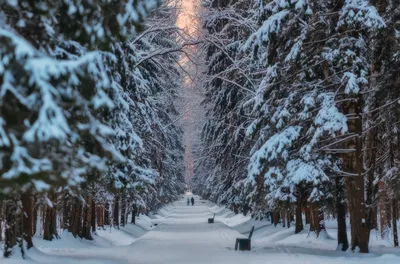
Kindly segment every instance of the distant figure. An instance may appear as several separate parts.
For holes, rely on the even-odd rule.
[[[193,207],[194,204],[194,198],[192,196],[191,201]]]
[[[189,196],[187,199],[187,204],[189,207],[190,201]]]

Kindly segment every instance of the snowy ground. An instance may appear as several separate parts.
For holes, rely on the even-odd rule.
[[[186,198],[160,211],[158,215],[151,217],[141,216],[136,226],[132,225],[119,229],[99,230],[93,241],[85,241],[72,238],[66,233],[62,234],[62,239],[51,242],[35,239],[36,248],[29,251],[29,259],[25,261],[15,256],[11,259],[0,259],[0,264],[31,263],[54,263],[61,264],[80,263],[87,264],[124,263],[147,264],[185,264],[189,263],[202,264],[227,264],[302,263],[312,264],[355,263],[400,263],[400,250],[389,247],[382,244],[372,245],[372,253],[363,255],[355,253],[335,251],[336,241],[332,238],[335,234],[334,229],[328,229],[328,234],[316,239],[306,232],[293,236],[293,229],[271,226],[268,222],[256,221],[242,215],[236,215],[226,209],[214,206],[196,197],[195,206],[186,206]],[[246,237],[253,224],[256,228],[252,240],[253,248],[252,252],[243,252],[233,250],[236,237]],[[208,224],[206,219],[216,212],[216,224]]]

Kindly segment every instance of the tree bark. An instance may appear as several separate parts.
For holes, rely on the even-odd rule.
[[[37,230],[37,222],[39,214],[38,210],[37,199],[36,195],[34,195],[33,198],[33,205],[32,203],[33,211],[33,217],[32,221],[33,231],[33,237],[36,234]]]
[[[100,205],[99,205],[96,207],[97,213],[96,212],[97,218],[97,225],[100,227],[104,228],[105,223],[104,219],[105,211],[104,213],[105,209],[104,206]]]
[[[3,209],[3,203],[0,199],[0,242],[2,241],[3,227],[4,216]]]
[[[279,213],[278,211],[274,211],[273,214],[274,226],[276,227],[278,225],[280,216],[279,217]]]
[[[132,207],[132,217],[131,222],[132,224],[136,224],[136,219],[137,209],[136,204],[133,204]]]
[[[398,214],[397,209],[397,201],[398,200],[394,199],[392,201],[392,217],[393,225],[392,223],[393,229],[393,235],[394,243],[394,247],[398,247],[399,245],[398,237],[397,222],[397,218]]]
[[[17,205],[17,201],[7,201],[5,204],[5,221],[6,219],[5,228],[5,236],[4,257],[6,257],[7,258],[11,256],[12,252],[12,248],[17,244],[17,240],[19,228],[17,212],[18,210]]]
[[[312,203],[311,206],[311,220],[310,231],[314,231],[316,234],[318,238],[322,229],[323,230],[325,229],[324,222],[324,215],[321,207],[316,203]],[[312,229],[311,227],[312,225]]]
[[[71,211],[70,213],[68,223],[69,221],[69,227],[68,225],[69,230],[75,238],[76,238],[79,232],[80,210],[81,205],[79,199],[75,198],[74,199],[71,204]]]
[[[114,212],[113,216],[114,224],[113,222],[114,227],[118,228],[119,229],[120,222],[119,221],[119,197],[117,196],[114,203]]]
[[[300,198],[298,198],[296,204],[296,219],[295,234],[297,234],[301,232],[304,228],[303,226],[302,215],[302,202]]]
[[[386,210],[386,191],[385,184],[383,181],[379,181],[378,185],[379,191],[379,210],[380,224],[381,238],[384,239],[386,235],[388,228],[388,222]]]
[[[53,199],[52,200],[52,206],[48,205],[46,207],[46,214],[44,226],[44,230],[43,239],[46,240],[52,241],[54,237],[55,238],[59,238],[57,231],[57,198],[56,194],[52,194],[49,198]]]
[[[27,191],[21,195],[21,198],[23,210],[22,220],[23,234],[23,239],[25,240],[27,249],[29,249],[34,246],[33,245],[32,239],[33,235],[33,224],[34,222],[32,218],[33,218],[32,196],[30,191]],[[0,235],[1,237],[1,233],[0,231]]]
[[[92,203],[92,200],[90,196],[87,196],[86,198],[86,202],[84,208],[83,218],[82,233],[82,237],[88,240],[92,240],[91,231],[92,215],[92,211],[91,207]]]
[[[104,225],[111,225],[110,221],[110,217],[109,213],[110,209],[110,204],[108,203],[106,203],[104,210]]]
[[[391,229],[392,227],[391,218],[392,220],[392,208],[391,204],[390,199],[391,198],[387,197],[387,201],[385,205],[386,207],[385,211],[386,213],[387,225],[388,229]]]
[[[63,198],[63,223],[62,227],[64,230],[68,230],[69,228],[70,223],[69,222],[72,209],[71,206],[68,193],[66,191]]]
[[[124,196],[122,196],[121,201],[121,226],[123,227],[125,226],[126,216],[125,218],[126,210],[126,206]]]
[[[91,224],[93,234],[95,231],[96,233],[96,221],[97,223],[96,218],[97,218],[96,213],[96,204],[94,200],[95,199],[92,199],[92,203],[91,208],[92,212],[91,215],[92,213]]]
[[[349,133],[354,133],[357,135],[346,142],[346,149],[354,149],[355,151],[349,153],[343,154],[344,158],[344,170],[349,173],[355,174],[358,176],[352,176],[346,177],[347,192],[349,197],[349,208],[351,223],[351,248],[353,251],[358,247],[361,253],[368,253],[369,251],[368,247],[370,230],[367,226],[366,219],[367,217],[366,212],[364,195],[365,187],[363,171],[362,139],[361,137],[362,131],[361,102],[362,100],[361,95],[356,95],[357,97],[345,107],[344,112],[353,118],[347,120]]]
[[[305,215],[305,224],[310,224],[310,228],[311,230],[311,225],[312,225],[310,217],[310,209],[307,202],[304,203],[305,207],[304,205]]]
[[[338,239],[338,247],[341,247],[342,252],[343,251],[347,251],[348,247],[349,249],[349,244],[347,235],[346,220],[346,206],[345,199],[344,194],[345,196],[345,191],[342,185],[341,180],[342,182],[342,177],[336,177],[335,182],[336,180],[336,197],[337,217],[338,231],[337,235]]]

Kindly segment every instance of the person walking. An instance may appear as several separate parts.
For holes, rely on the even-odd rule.
[[[194,204],[194,198],[192,196],[191,201],[193,207]]]

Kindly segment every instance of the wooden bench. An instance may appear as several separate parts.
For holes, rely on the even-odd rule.
[[[208,218],[208,223],[214,223],[215,213],[214,214],[213,218]]]
[[[249,234],[248,238],[238,238],[236,239],[235,250],[239,250],[238,249],[242,251],[250,251],[251,249],[251,238],[255,227],[253,226]]]

